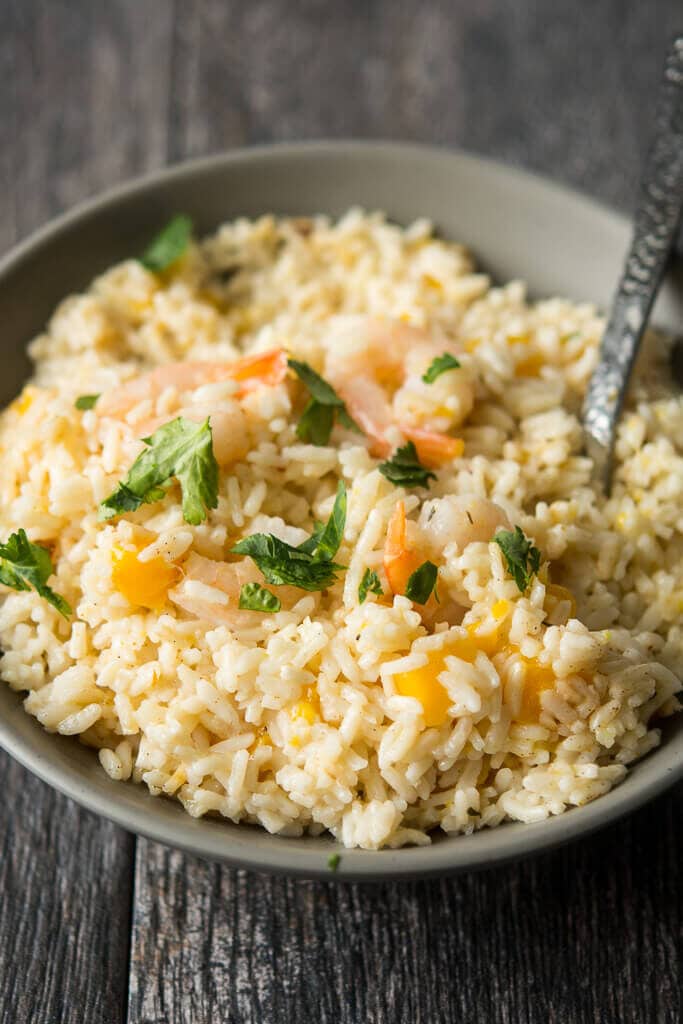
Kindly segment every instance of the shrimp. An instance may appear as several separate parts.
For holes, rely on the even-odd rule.
[[[408,529],[404,503],[401,499],[397,504],[388,526],[383,558],[384,570],[393,594],[404,594],[410,576],[419,566],[423,561],[408,540]]]
[[[274,387],[283,380],[287,371],[287,357],[283,350],[277,349],[229,362],[183,361],[162,365],[149,372],[136,377],[121,386],[103,394],[97,402],[96,410],[99,415],[122,419],[136,405],[148,399],[154,401],[168,388],[174,388],[180,393],[191,392],[204,385],[231,380],[237,384],[234,394],[239,398],[260,387]]]
[[[426,552],[420,553],[420,539],[416,524],[407,522],[403,501],[398,501],[388,527],[384,550],[383,563],[389,586],[394,594],[405,594],[409,578],[416,569],[427,560]],[[428,603],[420,608],[423,621],[432,627],[436,622],[447,622],[451,625],[459,624],[462,620],[465,610],[461,605],[449,598],[444,601],[439,601],[431,594]],[[409,524],[412,529],[409,536]]]
[[[433,557],[440,557],[448,544],[455,542],[460,554],[471,543],[479,541],[487,542],[491,540],[498,529],[510,530],[511,526],[505,511],[492,501],[475,495],[448,496],[427,501],[422,506],[418,524],[423,541]]]
[[[231,562],[218,561],[201,556],[192,552],[182,566],[184,579],[168,593],[169,600],[195,618],[218,625],[224,625],[231,629],[247,628],[263,622],[263,613],[238,609],[240,592],[243,585],[252,582],[264,582],[260,572],[250,559]],[[283,586],[276,588],[278,597],[285,603],[294,603],[301,595],[294,587]]]
[[[462,424],[471,411],[474,403],[474,382],[465,367],[441,375],[429,385],[421,377],[435,358],[445,353],[454,354],[453,342],[399,322],[357,317],[340,318],[339,333],[332,336],[325,363],[324,374],[345,401],[349,413],[370,439],[373,455],[385,457],[404,439],[412,440],[421,459],[429,465],[439,465],[463,453],[463,440],[449,436],[446,432]]]
[[[219,465],[226,466],[244,457],[250,448],[247,420],[239,399],[260,387],[274,387],[284,379],[287,368],[287,359],[283,350],[275,350],[227,363],[220,362],[180,362],[163,365],[124,384],[102,395],[95,409],[100,416],[122,419],[134,414],[135,407],[144,403],[142,416],[136,419],[134,425],[140,436],[148,435],[177,415],[197,423],[209,417],[212,431],[214,454]],[[187,396],[208,385],[220,384],[228,381],[235,385],[232,393],[198,401],[190,397],[171,412],[160,415],[147,415],[144,410],[155,403],[167,389],[173,389],[181,396]]]
[[[173,419],[179,416],[191,421],[199,423],[209,418],[211,430],[214,455],[219,466],[225,467],[245,457],[251,448],[246,415],[239,403],[229,398],[222,398],[218,409],[214,404],[204,403],[183,406],[172,414]],[[141,435],[148,436],[169,420],[170,416],[158,416],[141,421],[135,425]]]

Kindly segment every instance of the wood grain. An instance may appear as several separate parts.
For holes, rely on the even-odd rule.
[[[131,836],[79,808],[36,779],[0,751],[0,775],[3,785],[3,799],[0,805],[0,1023],[5,1024],[108,1024],[118,1024],[124,1017],[127,998],[126,969],[129,945],[134,840]]]
[[[428,1024],[466,1021],[532,1024],[618,1021],[627,1024],[677,1022],[681,980],[681,863],[674,837],[683,811],[683,793],[678,791],[603,834],[529,863],[437,882],[378,886],[294,882],[220,869],[143,840],[138,842],[129,1021],[139,1024],[219,1021],[243,1024]]]
[[[168,53],[172,11],[153,20],[135,5],[101,5],[4,2],[0,4],[0,66],[3,83],[0,104],[0,252],[64,208],[120,178],[165,160],[167,127],[164,117],[153,127],[168,91],[167,82],[157,75],[147,84],[147,45],[155,42]],[[120,1024],[126,1015],[134,841],[128,834],[81,810],[0,754],[3,799],[0,805],[0,1022],[9,1024]]]
[[[129,998],[128,927],[134,840],[61,799],[2,755],[0,761],[5,797],[0,809],[0,1019],[3,1024],[82,1022],[276,1024],[469,1021],[482,1023],[679,1022],[681,1015],[682,914],[680,852],[681,788],[604,834],[527,864],[429,884],[365,887],[269,879],[208,865],[142,840],[137,845]],[[482,0],[334,0],[108,0],[0,0],[0,251],[57,212],[113,183],[165,163],[250,142],[322,136],[393,137],[460,145],[555,177],[624,207],[632,200],[651,121],[652,103],[666,41],[681,25],[680,0],[653,0],[648,4]]]

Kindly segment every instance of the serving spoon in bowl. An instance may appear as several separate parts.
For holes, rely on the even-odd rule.
[[[646,162],[637,209],[634,217],[633,236],[602,340],[597,365],[589,383],[583,407],[583,425],[586,451],[594,462],[594,480],[603,485],[606,493],[610,492],[613,468],[613,452],[618,424],[633,367],[654,301],[665,273],[668,260],[676,240],[683,210],[683,35],[674,41],[667,57],[655,120],[655,134]]]

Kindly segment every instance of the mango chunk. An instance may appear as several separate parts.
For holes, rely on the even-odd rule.
[[[132,604],[158,611],[166,604],[168,590],[178,582],[180,571],[177,566],[171,564],[159,556],[143,562],[137,557],[142,549],[130,550],[115,544],[112,548],[112,580],[114,587]]]

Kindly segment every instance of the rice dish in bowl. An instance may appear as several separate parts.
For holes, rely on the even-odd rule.
[[[554,299],[529,305],[521,283],[493,289],[459,246],[436,239],[425,221],[403,230],[374,215],[352,211],[337,223],[316,219],[237,221],[177,253],[167,232],[142,262],[129,260],[97,279],[86,294],[67,299],[30,349],[37,375],[3,415],[0,466],[3,600],[0,612],[0,672],[46,729],[78,737],[95,748],[110,777],[144,782],[153,793],[178,798],[192,815],[215,813],[290,835],[329,830],[345,845],[370,848],[429,842],[430,829],[464,833],[510,819],[532,822],[585,803],[610,789],[659,739],[657,719],[678,708],[683,573],[680,500],[683,408],[653,373],[637,382],[620,429],[614,492],[608,501],[592,488],[577,415],[604,325],[592,308]]]

